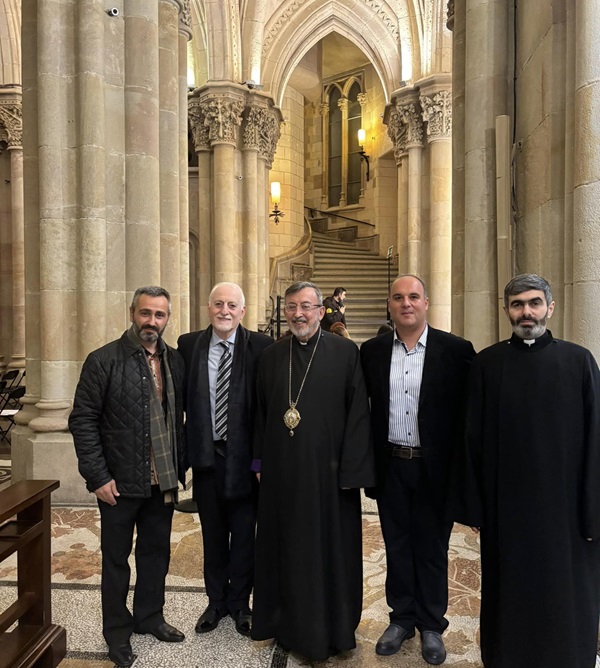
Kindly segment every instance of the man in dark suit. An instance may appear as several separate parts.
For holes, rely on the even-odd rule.
[[[421,632],[422,656],[429,664],[437,665],[444,662],[446,653],[441,636],[448,625],[445,615],[448,603],[447,558],[448,543],[452,525],[444,515],[451,459],[455,448],[463,437],[467,379],[475,352],[470,342],[429,326],[425,320],[429,302],[424,282],[415,275],[402,275],[391,286],[388,307],[395,326],[394,331],[369,340],[361,346],[361,358],[371,403],[371,415],[377,467],[377,485],[373,493],[377,500],[387,558],[386,598],[391,609],[390,624],[377,643],[376,652],[383,656],[398,652],[404,640],[414,637],[415,627]]]
[[[186,427],[188,464],[193,468],[193,491],[201,520],[204,552],[204,578],[209,604],[198,620],[195,629],[198,634],[213,631],[227,613],[234,619],[237,631],[243,635],[250,635],[251,627],[250,595],[253,585],[257,482],[251,468],[252,457],[251,438],[252,399],[254,392],[256,363],[263,349],[273,342],[271,338],[245,329],[240,323],[246,311],[244,295],[240,287],[233,283],[219,283],[210,291],[208,313],[211,324],[206,330],[179,336],[178,349],[184,358],[186,369]]]

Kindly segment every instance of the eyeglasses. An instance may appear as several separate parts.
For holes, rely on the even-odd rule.
[[[320,308],[323,305],[319,304],[313,304],[306,302],[300,304],[290,303],[285,304],[284,309],[285,313],[294,313],[298,310],[304,313],[307,313],[314,309]]]

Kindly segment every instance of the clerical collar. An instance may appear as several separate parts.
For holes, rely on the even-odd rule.
[[[509,344],[514,346],[519,349],[534,352],[544,348],[554,340],[550,331],[546,330],[543,335],[535,339],[528,339],[526,340],[518,337],[514,332],[508,342]]]
[[[321,328],[319,327],[316,332],[313,336],[309,338],[309,340],[305,342],[301,341],[294,335],[294,337],[297,343],[302,346],[311,346],[315,344],[321,334]]]

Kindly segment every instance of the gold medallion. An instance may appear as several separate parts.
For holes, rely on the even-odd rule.
[[[292,430],[297,427],[301,419],[301,417],[295,406],[291,405],[289,409],[286,412],[283,417],[284,422],[287,428],[291,431],[290,435],[294,435],[293,434]]]

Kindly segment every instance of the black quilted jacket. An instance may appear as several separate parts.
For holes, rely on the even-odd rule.
[[[88,491],[94,491],[114,478],[120,495],[131,497],[151,497],[150,456],[151,447],[150,430],[150,377],[143,351],[132,343],[125,332],[122,337],[91,353],[85,361],[75,393],[74,404],[69,420],[69,427],[73,436],[79,464],[79,471],[85,480]],[[184,458],[183,405],[182,397],[184,370],[182,358],[176,350],[167,346],[168,361],[175,386],[178,469],[178,476],[183,485],[185,476]]]

